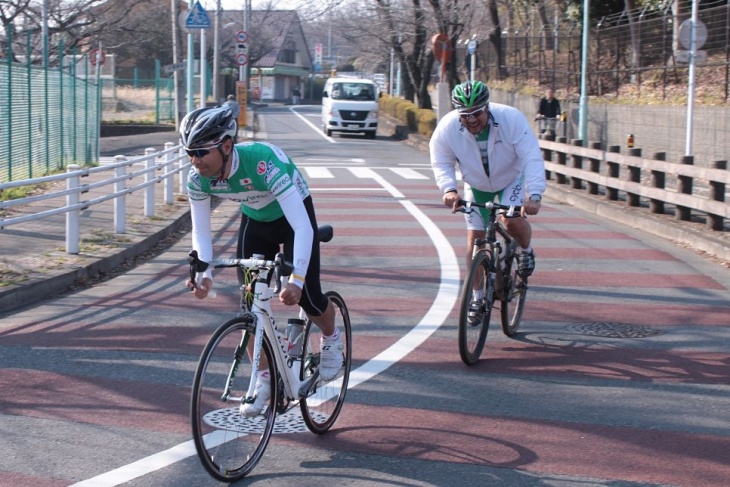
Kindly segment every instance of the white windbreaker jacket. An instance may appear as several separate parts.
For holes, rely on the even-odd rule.
[[[518,109],[505,105],[489,102],[489,122],[491,126],[487,146],[487,150],[490,172],[490,178],[486,175],[482,162],[480,151],[475,138],[460,122],[458,110],[454,110],[445,115],[438,124],[430,140],[430,149],[431,163],[437,184],[442,192],[451,189],[457,189],[456,170],[458,164],[463,180],[473,188],[486,192],[498,192],[514,181],[520,173],[524,171],[527,195],[542,194],[546,188],[544,162],[536,137],[530,127],[526,118]]]

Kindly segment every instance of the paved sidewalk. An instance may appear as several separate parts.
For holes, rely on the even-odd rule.
[[[178,190],[179,179],[175,178],[173,205],[165,204],[163,184],[155,185],[155,217],[144,217],[144,190],[138,190],[126,195],[126,234],[114,234],[114,204],[112,199],[92,206],[80,213],[80,252],[76,255],[66,253],[66,213],[0,228],[0,316],[4,313],[86,284],[101,276],[112,272],[127,262],[151,250],[165,239],[171,237],[188,225],[189,215],[187,197]],[[101,161],[111,161],[115,155],[142,156],[146,148],[163,149],[166,142],[178,143],[177,132],[159,132],[132,136],[101,138]],[[65,195],[11,210],[12,217],[56,208],[65,205]],[[110,190],[107,186],[90,191],[81,197],[86,200],[101,196]],[[110,173],[89,176],[82,179],[82,184],[109,178]],[[143,177],[137,177],[126,182],[127,187],[143,182]],[[65,181],[53,183],[55,191],[65,189]]]

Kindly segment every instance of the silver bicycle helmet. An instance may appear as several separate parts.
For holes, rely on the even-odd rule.
[[[230,105],[197,109],[187,114],[181,122],[179,132],[182,144],[185,149],[192,149],[213,146],[223,141],[226,136],[235,137],[237,130],[237,124]]]

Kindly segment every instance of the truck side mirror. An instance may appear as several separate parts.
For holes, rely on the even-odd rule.
[[[328,96],[327,91],[323,91],[322,93],[322,97],[325,98],[329,97]]]

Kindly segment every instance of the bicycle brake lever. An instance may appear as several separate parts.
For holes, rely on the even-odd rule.
[[[461,212],[467,214],[473,213],[473,209],[471,205],[471,202],[464,200],[459,200],[458,204],[461,206],[454,211],[456,211]]]

